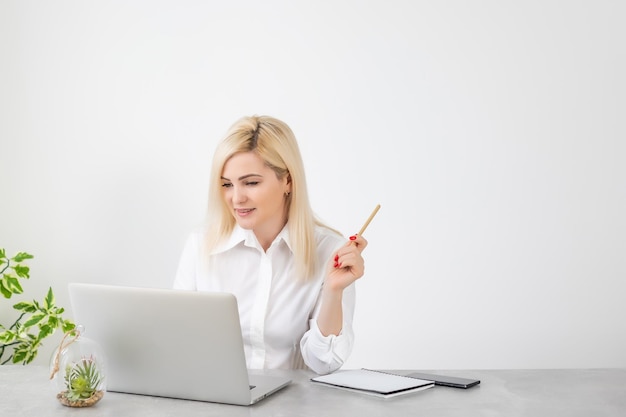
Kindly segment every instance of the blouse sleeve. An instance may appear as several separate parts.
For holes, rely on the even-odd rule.
[[[200,243],[200,237],[198,233],[193,233],[188,238],[182,252],[173,286],[174,289],[193,290],[197,289],[196,283],[197,269],[199,261]]]
[[[303,358],[305,363],[310,369],[319,374],[327,374],[335,371],[343,365],[351,353],[354,341],[353,322],[356,295],[354,283],[344,289],[342,301],[343,324],[342,329],[339,335],[335,335],[323,336],[318,327],[317,322],[321,300],[321,296],[317,304],[312,318],[309,323],[310,327],[301,340],[300,345]]]

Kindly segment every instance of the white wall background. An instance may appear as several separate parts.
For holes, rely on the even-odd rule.
[[[49,285],[55,290],[58,303],[69,307],[66,283],[73,281],[170,287],[186,234],[203,220],[211,152],[230,124],[244,114],[270,114],[285,120],[294,129],[303,150],[313,204],[319,216],[349,235],[356,232],[378,202],[383,206],[368,229],[367,274],[358,284],[357,343],[347,367],[439,369],[502,368],[626,367],[626,163],[626,41],[626,3],[619,1],[300,1],[5,1],[0,1],[0,248],[33,253],[31,280],[26,283],[26,298],[42,298]],[[12,302],[0,301],[0,322],[7,323]],[[49,340],[37,361],[45,363],[53,346]]]

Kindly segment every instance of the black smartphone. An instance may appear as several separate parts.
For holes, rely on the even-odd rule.
[[[434,381],[436,385],[444,386],[467,389],[474,386],[479,384],[480,380],[476,379],[455,377],[451,376],[438,375],[418,372],[414,372],[416,373],[411,373],[405,376],[414,378]]]

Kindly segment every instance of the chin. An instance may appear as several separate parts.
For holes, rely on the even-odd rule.
[[[246,230],[251,230],[254,228],[254,224],[251,222],[247,222],[237,221],[238,226]]]

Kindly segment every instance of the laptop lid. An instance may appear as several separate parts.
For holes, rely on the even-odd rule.
[[[290,379],[264,376],[254,381],[255,387],[251,388],[245,357],[236,298],[230,293],[203,292],[79,283],[70,283],[68,287],[75,323],[84,327],[84,337],[94,340],[103,348],[105,354],[106,386],[109,391],[242,405],[249,405],[287,385]]]

